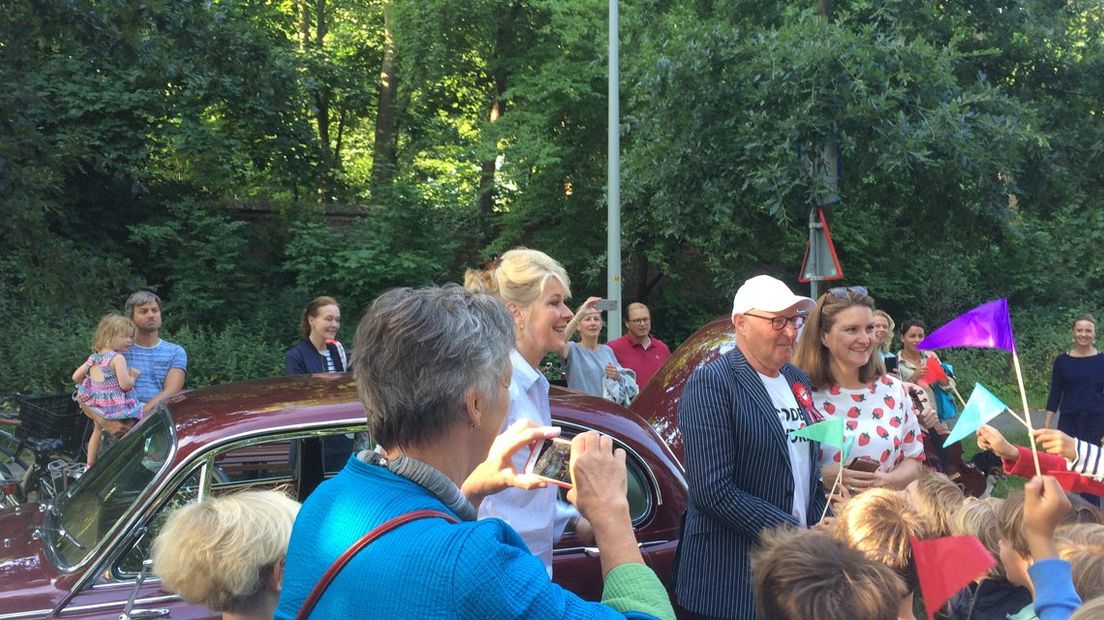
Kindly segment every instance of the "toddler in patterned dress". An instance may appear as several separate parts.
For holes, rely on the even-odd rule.
[[[103,316],[92,339],[92,354],[73,374],[72,379],[77,385],[76,399],[94,414],[109,420],[138,420],[142,413],[142,404],[129,393],[141,371],[129,367],[121,352],[131,346],[137,327],[130,319],[119,314],[113,313]],[[98,421],[89,440],[87,455],[87,464],[90,468],[98,456],[103,430]]]

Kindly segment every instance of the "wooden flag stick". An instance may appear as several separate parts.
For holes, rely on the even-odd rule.
[[[1005,412],[1012,416],[1012,417],[1026,427],[1030,428],[1025,420],[1022,418],[1011,409],[1006,407]]]
[[[1022,400],[1024,415],[1024,423],[1028,430],[1028,435],[1034,463],[1037,475],[1041,476],[1041,470],[1036,443],[1031,422],[1029,407],[1028,403],[1020,365],[1015,347],[1013,347],[1012,354],[1015,372]]]
[[[843,452],[841,449],[841,460],[840,467],[832,487],[827,497],[826,505],[819,520],[824,519],[831,505],[831,498],[840,484],[842,479],[842,472],[844,468],[843,462]]]
[[[965,409],[966,402],[961,395],[957,389],[957,387],[952,384],[951,389],[954,394],[957,398],[961,406]]]

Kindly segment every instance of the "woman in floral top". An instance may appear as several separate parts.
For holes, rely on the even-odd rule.
[[[875,487],[903,489],[919,475],[923,453],[921,430],[913,411],[911,401],[901,381],[885,374],[881,356],[877,354],[874,333],[874,301],[863,287],[833,288],[818,299],[817,307],[807,321],[795,355],[795,363],[809,374],[814,389],[813,402],[825,419],[840,418],[845,419],[845,437],[852,442],[847,462],[862,458],[878,464],[873,472],[845,468],[840,482],[853,493]],[[824,481],[834,481],[839,472],[841,452],[830,446],[822,446],[820,457]]]

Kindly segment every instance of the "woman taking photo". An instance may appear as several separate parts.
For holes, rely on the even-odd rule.
[[[285,356],[285,376],[328,372],[343,372],[348,370],[348,353],[344,347],[335,337],[340,327],[341,313],[336,300],[328,296],[321,296],[312,300],[305,309],[302,315],[299,328],[301,339],[295,346],[288,350]]]
[[[514,320],[513,349],[510,353],[512,376],[509,388],[509,411],[499,430],[504,430],[519,420],[528,420],[540,426],[551,425],[551,415],[548,398],[549,383],[539,370],[542,359],[549,353],[562,353],[566,346],[566,331],[574,315],[565,302],[570,296],[570,281],[564,267],[543,252],[517,247],[503,254],[497,263],[490,263],[484,269],[470,270],[465,274],[465,286],[472,291],[489,293],[503,303]],[[576,532],[587,538],[588,524],[569,506],[557,502],[556,488],[533,490],[507,489],[482,502],[480,518],[495,517],[503,519],[520,535],[534,555],[542,560],[551,576],[553,543],[564,534],[570,521],[575,521]],[[520,472],[530,455],[530,448],[524,447],[514,455],[513,465]]]
[[[1069,352],[1058,355],[1053,364],[1051,386],[1046,410],[1045,427],[1053,428],[1054,417],[1058,414],[1057,428],[1068,435],[1095,444],[1100,444],[1104,435],[1104,357],[1095,346],[1095,320],[1090,314],[1078,316],[1073,325],[1073,347]]]
[[[942,364],[937,355],[931,351],[921,351],[916,347],[926,336],[926,326],[920,320],[905,320],[901,327],[902,350],[897,353],[898,373],[899,377],[905,382],[922,386],[928,401],[936,406],[941,407],[932,388],[920,382],[928,367],[930,358],[934,358],[934,363]],[[948,391],[953,390],[955,384],[954,379],[948,376],[937,382],[941,389]],[[953,413],[945,416],[940,410],[940,419],[948,419],[954,417]]]
[[[379,441],[380,452],[361,451],[337,476],[321,485],[304,503],[292,533],[283,591],[275,617],[289,620],[301,612],[312,618],[353,619],[617,618],[642,613],[663,618],[675,617],[663,585],[643,561],[630,523],[624,451],[614,450],[610,439],[590,431],[572,440],[570,466],[574,486],[567,496],[594,525],[605,583],[604,603],[588,602],[552,583],[541,563],[512,528],[499,519],[475,519],[480,506],[506,488],[538,488],[543,482],[513,466],[511,459],[530,442],[544,437],[545,430],[524,421],[499,434],[511,401],[512,348],[516,319],[496,299],[451,285],[443,288],[395,289],[382,294],[371,306],[357,327],[356,348],[374,353],[355,359],[358,394],[365,405],[370,433]],[[338,557],[359,539],[397,517],[414,518],[364,545],[330,582],[309,614],[302,610],[309,594]],[[558,304],[544,304],[548,311],[562,317]]]
[[[592,307],[592,302],[601,298],[591,298],[579,310],[568,324],[565,334],[569,339],[577,321],[580,342],[567,341],[561,353],[567,365],[567,384],[569,388],[604,398],[627,407],[639,392],[634,371],[620,366],[611,348],[597,342],[603,326],[602,313]]]
[[[854,440],[840,481],[852,493],[875,487],[903,489],[919,475],[923,451],[920,427],[912,410],[911,400],[900,381],[885,374],[880,357],[875,350],[874,325],[874,301],[863,287],[833,288],[820,297],[805,327],[793,361],[809,374],[813,388],[813,403],[827,419],[845,419],[845,436]],[[841,466],[839,450],[822,444],[821,459],[823,480],[828,484],[835,480]]]

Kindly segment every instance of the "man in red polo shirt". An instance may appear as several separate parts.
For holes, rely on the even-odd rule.
[[[651,320],[649,309],[644,304],[638,302],[627,305],[626,324],[628,334],[607,343],[614,353],[620,365],[635,371],[638,386],[642,389],[670,356],[669,348],[662,341],[650,336]]]

